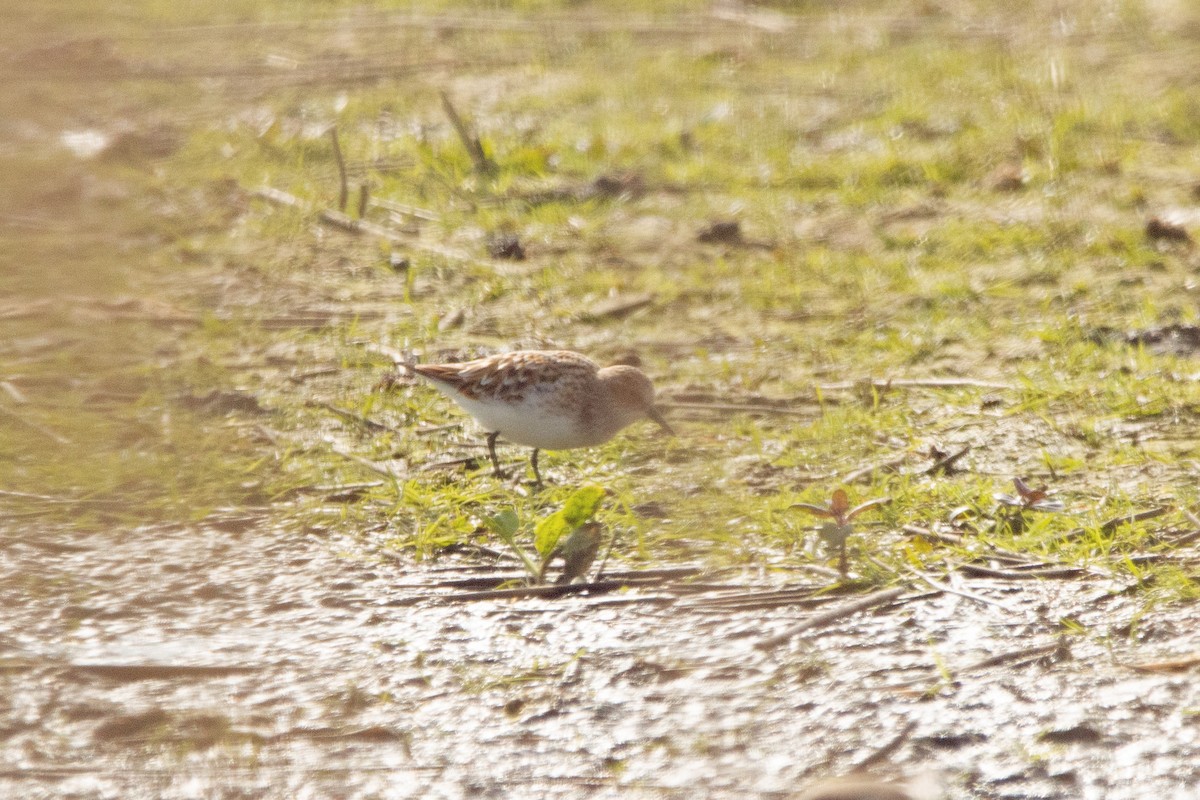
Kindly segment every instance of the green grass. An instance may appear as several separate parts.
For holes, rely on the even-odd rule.
[[[1152,533],[1188,527],[1178,513],[1103,534],[1100,525],[1119,514],[1154,505],[1194,504],[1197,442],[1191,437],[1200,406],[1194,356],[1159,353],[1100,334],[1194,321],[1196,259],[1193,248],[1146,239],[1148,217],[1192,206],[1200,168],[1194,19],[1159,19],[1141,2],[1095,17],[1085,5],[1028,3],[1027,14],[997,18],[989,6],[953,3],[956,23],[916,3],[855,4],[834,15],[820,5],[778,6],[798,24],[782,35],[720,22],[703,27],[705,5],[628,3],[657,31],[619,30],[610,4],[379,4],[374,10],[494,15],[515,25],[401,25],[345,5],[202,4],[193,13],[146,1],[117,14],[95,14],[109,51],[124,66],[152,65],[182,79],[87,81],[69,67],[4,88],[2,98],[45,129],[48,140],[4,156],[3,171],[17,186],[4,213],[48,220],[28,231],[9,226],[0,240],[0,289],[27,302],[52,302],[36,315],[0,320],[0,373],[33,400],[28,406],[5,406],[28,422],[0,427],[0,488],[61,499],[17,501],[20,517],[88,528],[146,519],[191,520],[226,507],[272,505],[292,525],[362,531],[364,546],[402,549],[424,557],[455,541],[495,542],[483,519],[515,507],[523,519],[544,518],[579,486],[596,482],[614,493],[598,518],[620,536],[616,557],[648,563],[697,557],[784,570],[811,558],[814,522],[789,506],[822,500],[861,467],[904,458],[848,487],[856,500],[891,497],[852,543],[856,568],[878,582],[912,558],[932,566],[962,553],[937,545],[921,551],[894,532],[945,520],[951,509],[967,504],[983,515],[967,533],[986,543],[1139,578],[1155,600],[1195,595],[1186,565],[1133,565],[1126,556],[1155,549]],[[554,486],[532,496],[494,480],[470,426],[415,435],[463,419],[445,400],[421,386],[373,390],[386,367],[364,341],[417,350],[425,359],[547,344],[580,349],[603,360],[634,349],[666,396],[702,393],[716,401],[759,405],[791,398],[793,414],[675,413],[680,438],[637,427],[601,448],[546,456]],[[371,184],[371,196],[434,211],[436,220],[378,222],[407,227],[412,241],[468,254],[467,259],[400,244],[412,264],[402,275],[388,268],[387,248],[314,222],[314,213],[274,207],[247,192],[269,184],[325,209],[337,201],[337,173],[327,127],[334,124],[355,181]],[[168,130],[174,146],[68,163],[52,140],[60,129]],[[1034,514],[1019,534],[985,524],[1014,475],[1049,484],[1068,503],[1066,514]],[[440,91],[448,90],[499,168],[480,177],[441,111]],[[856,380],[965,376],[1013,388],[819,389]],[[26,8],[23,23],[49,43],[82,29],[83,19]],[[636,172],[646,189],[627,198],[588,196],[584,190],[599,175]],[[526,263],[492,262],[482,244],[496,230],[517,233],[531,253]],[[696,232],[715,218],[741,221],[747,244],[738,248],[696,242]],[[590,310],[613,294],[652,293],[650,310],[596,320]],[[215,388],[254,396],[264,412],[203,410],[194,401]],[[930,446],[972,445],[955,475],[924,475]],[[401,477],[379,480],[332,447],[387,464]],[[1027,181],[1017,192],[992,188],[990,175],[1015,164]],[[313,403],[328,403],[388,426],[373,433]],[[478,469],[422,470],[440,460],[475,455]],[[376,482],[353,498],[331,501],[338,485]],[[345,18],[342,38],[317,22]],[[614,28],[592,36],[581,18]],[[51,332],[48,351],[30,339]]]

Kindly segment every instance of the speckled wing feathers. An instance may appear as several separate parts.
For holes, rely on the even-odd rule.
[[[569,382],[587,383],[594,380],[598,365],[582,355],[568,351],[523,351],[503,354],[457,364],[413,365],[412,370],[417,374],[449,385],[468,398],[518,402],[525,398],[529,390],[539,385]]]

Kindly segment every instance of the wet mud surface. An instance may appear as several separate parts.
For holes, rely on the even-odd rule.
[[[950,781],[949,797],[1040,798],[1189,797],[1200,779],[1199,695],[1187,661],[1171,661],[1197,652],[1197,637],[1186,610],[1146,614],[1105,580],[1020,582],[973,580],[959,587],[991,602],[913,587],[896,601],[771,645],[770,639],[806,617],[846,600],[797,592],[798,601],[777,606],[780,589],[812,589],[803,579],[771,587],[752,576],[727,573],[665,582],[658,587],[592,597],[458,602],[462,589],[437,586],[481,572],[481,566],[444,560],[434,566],[341,557],[340,542],[262,529],[251,519],[224,528],[148,528],[66,539],[6,530],[0,545],[3,660],[0,664],[0,793],[7,797],[786,797],[815,779],[865,766],[881,776],[940,769]],[[1074,636],[1063,619],[1112,635]]]

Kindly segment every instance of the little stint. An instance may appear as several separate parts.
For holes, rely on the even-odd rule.
[[[570,351],[529,351],[510,352],[462,363],[405,365],[408,370],[426,379],[478,421],[486,431],[490,456],[497,476],[504,477],[494,446],[498,437],[533,449],[531,460],[536,484],[543,483],[538,467],[538,451],[570,449],[603,444],[632,423],[649,417],[671,434],[675,433],[654,406],[654,389],[648,377],[636,367],[620,365],[601,368],[587,357]]]

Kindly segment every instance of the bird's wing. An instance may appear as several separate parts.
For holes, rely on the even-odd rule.
[[[581,355],[567,351],[517,351],[457,364],[413,365],[412,369],[415,373],[450,386],[469,397],[487,394],[506,399],[519,399],[530,388],[536,385],[557,382],[573,374],[592,374],[597,368],[594,362]]]

